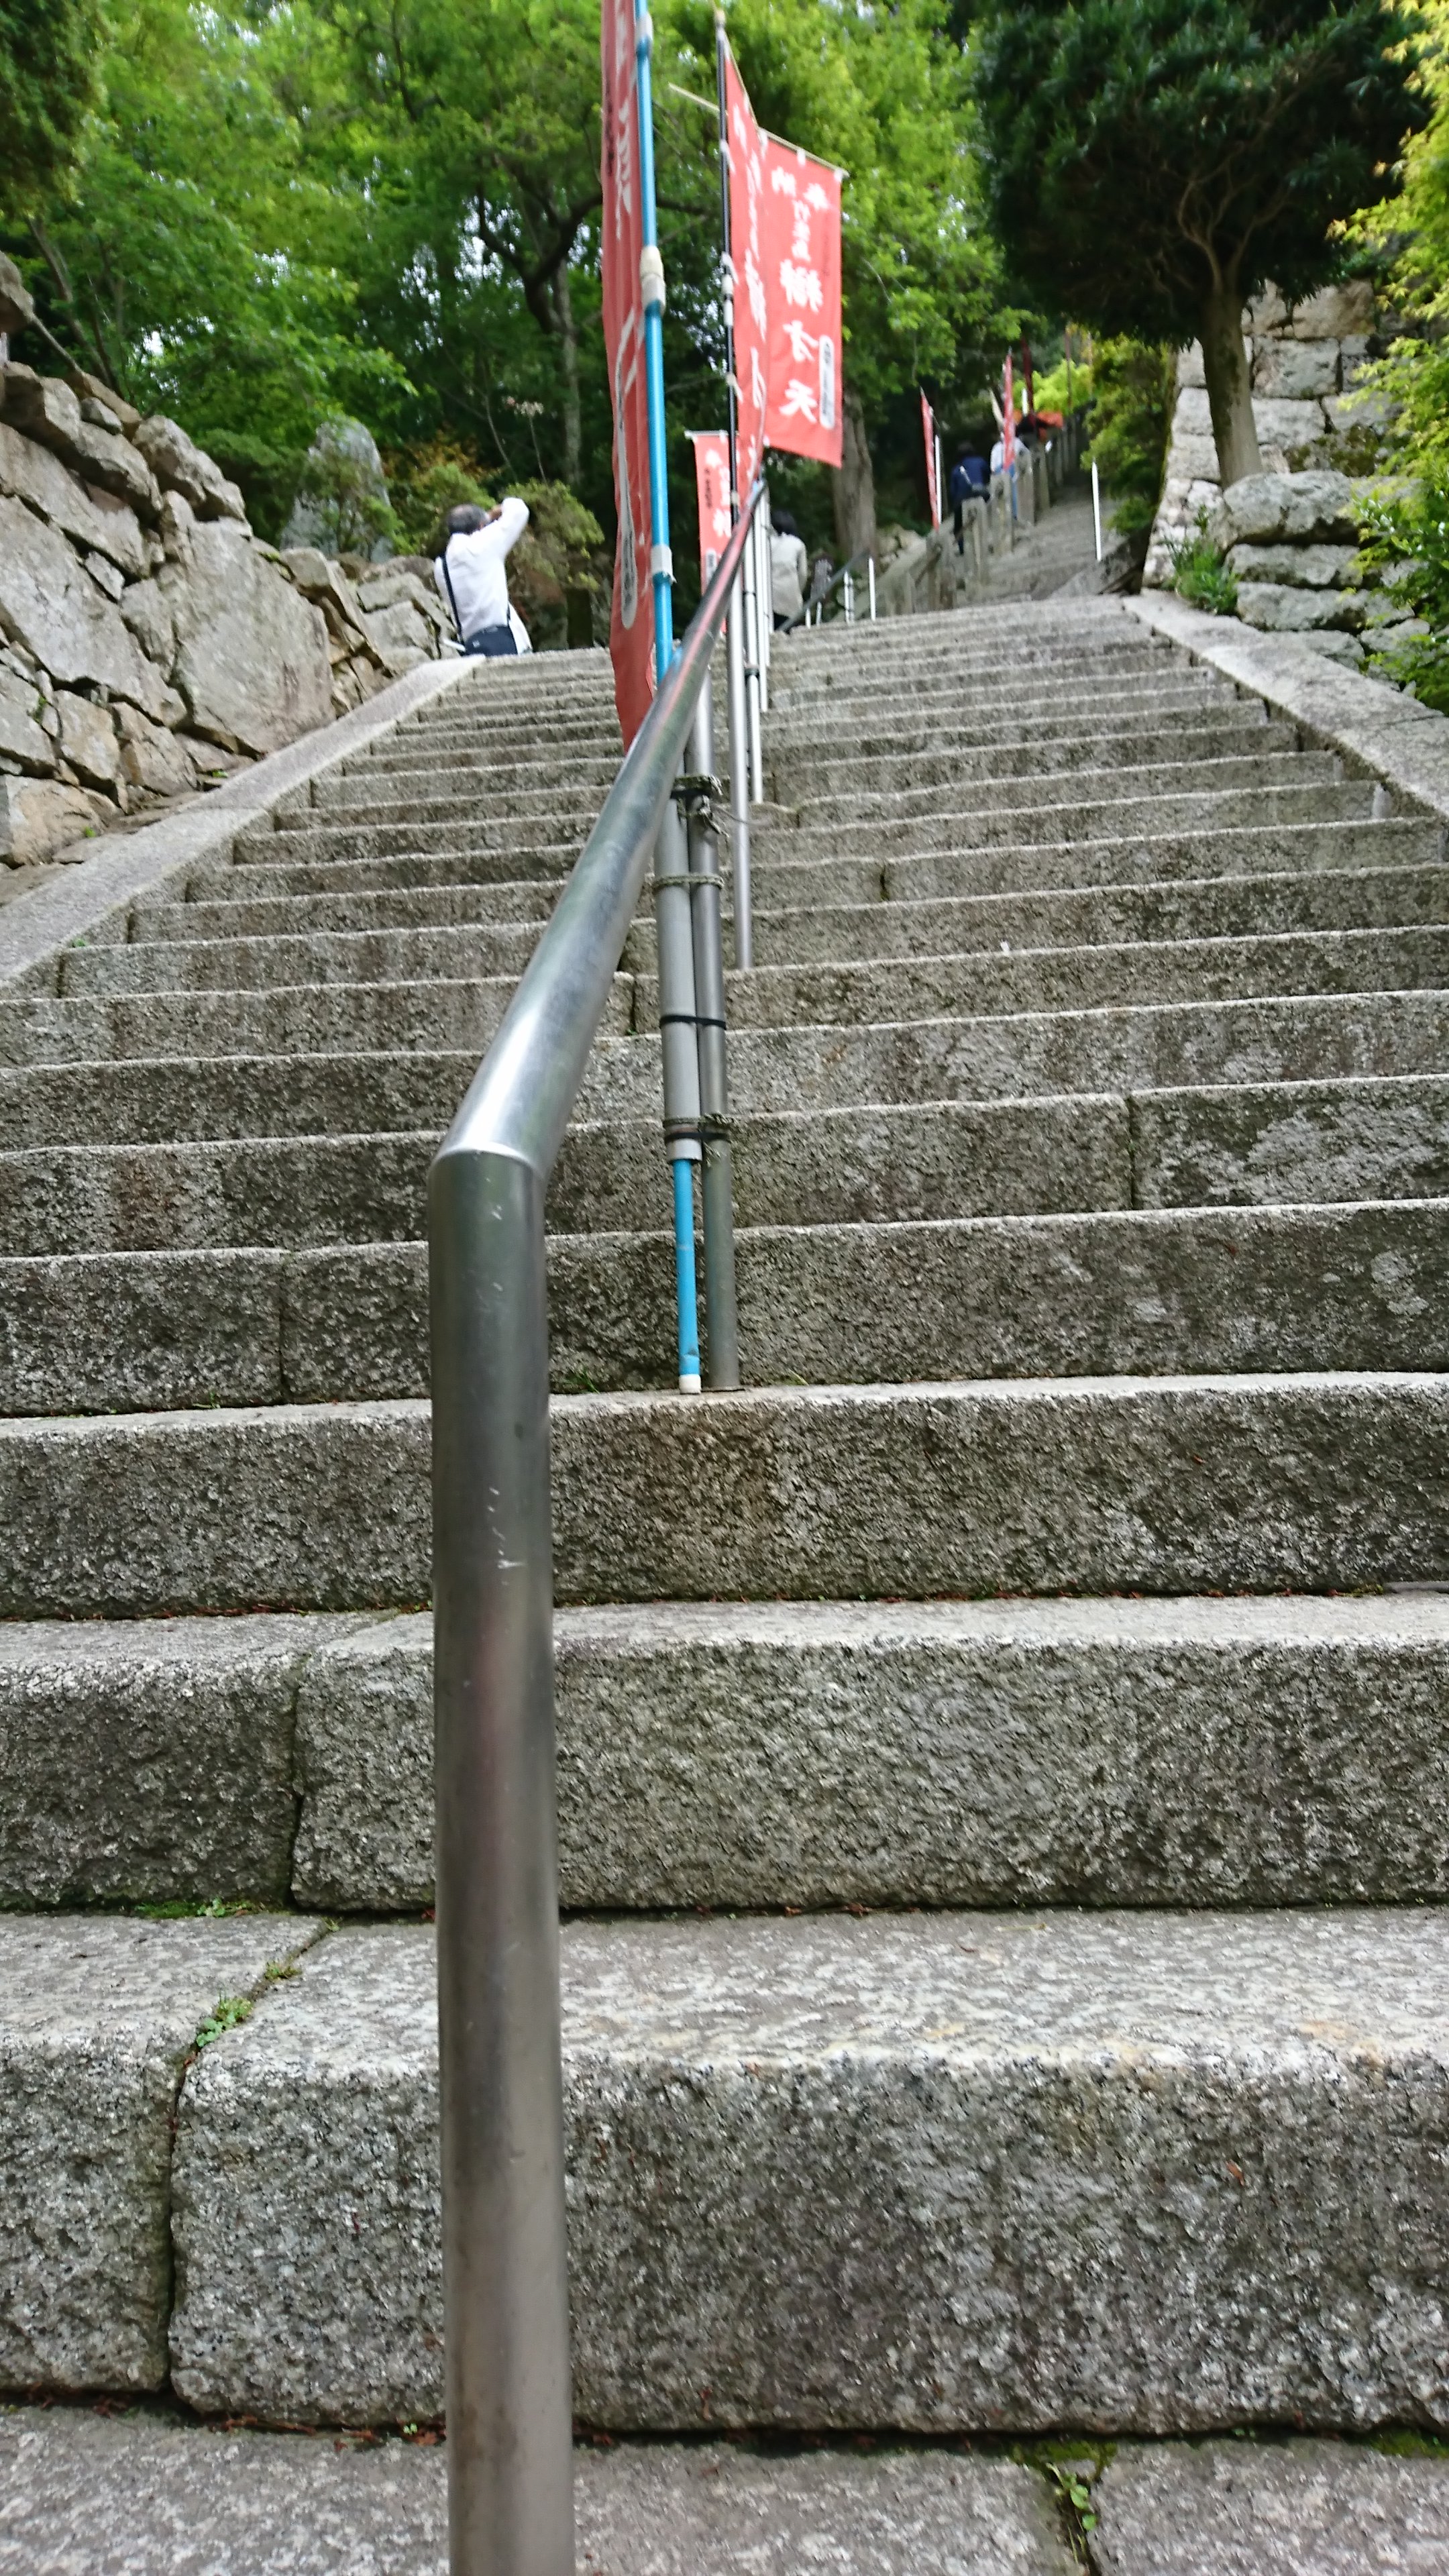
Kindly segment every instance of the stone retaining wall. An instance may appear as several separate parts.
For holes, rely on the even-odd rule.
[[[1290,310],[1272,287],[1244,312],[1245,342],[1251,365],[1255,415],[1265,470],[1276,475],[1323,468],[1354,473],[1369,467],[1379,416],[1372,397],[1352,399],[1361,370],[1382,348],[1371,290],[1364,280],[1325,289]],[[1199,511],[1213,509],[1221,490],[1200,346],[1194,343],[1178,360],[1178,390],[1163,488],[1143,577],[1144,588],[1169,588],[1172,571],[1169,547],[1193,527]]]
[[[378,565],[333,562],[306,546],[282,555],[251,532],[241,493],[171,419],[142,416],[97,380],[76,372],[65,380],[13,363],[0,365],[0,859],[13,869],[83,852],[87,841],[128,814],[208,786],[360,704],[391,679],[442,651],[449,626],[424,559],[409,557]]]

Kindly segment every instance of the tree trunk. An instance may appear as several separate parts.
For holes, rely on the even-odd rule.
[[[581,476],[581,417],[578,358],[578,336],[573,309],[566,261],[555,273],[552,290],[561,358],[563,438],[563,480],[577,492]]]
[[[1249,366],[1242,335],[1242,299],[1235,280],[1221,281],[1210,292],[1202,311],[1201,335],[1206,383],[1221,483],[1224,489],[1245,477],[1262,473],[1263,469],[1252,405]]]
[[[877,553],[878,539],[873,471],[861,402],[851,383],[846,382],[842,394],[843,464],[835,482],[833,497],[836,538],[842,561],[848,561],[861,552]]]

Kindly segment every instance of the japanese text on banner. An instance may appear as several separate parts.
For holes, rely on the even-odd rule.
[[[842,461],[841,362],[841,179],[837,169],[775,139],[766,137],[762,227],[769,322],[765,435],[768,446],[839,467]]]
[[[715,433],[689,432],[694,449],[698,508],[701,585],[707,588],[728,540],[731,524],[728,471],[728,433]]]
[[[654,689],[653,627],[649,563],[651,538],[647,394],[640,275],[643,228],[638,177],[637,74],[632,0],[603,0],[601,19],[602,124],[602,271],[604,331],[614,420],[614,482],[618,520],[610,644],[619,719],[625,744],[631,742],[649,708]]]
[[[733,59],[725,48],[725,80],[735,361],[737,384],[737,469],[741,504],[746,500],[760,467],[765,438],[769,356],[767,279],[763,261],[763,211],[766,145]]]

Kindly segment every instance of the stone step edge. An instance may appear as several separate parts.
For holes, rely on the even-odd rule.
[[[562,1905],[614,1913],[703,1904],[759,1910],[958,1904],[1290,1903],[1429,1900],[1445,1894],[1444,1834],[1398,1784],[1433,1758],[1435,1694],[1449,1675],[1449,1591],[1374,1596],[689,1604],[560,1608],[555,1614]],[[331,1913],[416,1912],[432,1905],[432,1620],[426,1613],[355,1613],[0,1625],[0,1712],[31,1749],[13,1768],[0,1845],[0,1890],[9,1909],[135,1901],[275,1903]],[[1302,1786],[1299,1828],[1311,1856],[1257,1848],[1266,1781],[1280,1763],[1290,1779],[1312,1716],[1332,1725],[1341,1758]],[[1099,1760],[1117,1750],[1094,1862],[1082,1856],[1072,1778],[1087,1738]],[[1193,1874],[1183,1766],[1223,1828]],[[990,1748],[1032,1741],[1033,1770],[1003,1799]],[[666,1821],[648,1786],[664,1745],[678,1782]],[[1237,1712],[1218,1764],[1201,1758],[1228,1701]],[[1130,1753],[1140,1727],[1155,1737],[1151,1764],[1139,1773]],[[1171,1740],[1159,1743],[1162,1687],[1171,1679]],[[799,1797],[812,1783],[809,1832],[800,1832]],[[149,1747],[143,1781],[133,1758],[138,1735]],[[1179,1821],[1164,1845],[1158,1807]],[[794,1787],[778,1781],[785,1746]]]
[[[199,861],[224,856],[240,833],[289,799],[309,793],[311,784],[394,730],[416,710],[456,687],[473,668],[466,660],[452,658],[418,665],[354,711],[236,774],[213,794],[126,837],[99,841],[94,854],[0,909],[0,993],[55,991],[59,956],[71,941],[124,919],[137,898],[176,878]]]

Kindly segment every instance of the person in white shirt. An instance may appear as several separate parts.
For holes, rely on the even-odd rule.
[[[806,549],[798,534],[795,519],[782,510],[774,519],[769,540],[773,624],[776,631],[784,628],[803,612],[809,570]]]
[[[447,515],[445,548],[434,569],[438,591],[449,601],[464,654],[494,657],[532,650],[525,626],[509,606],[505,558],[528,524],[529,512],[524,501],[511,495],[490,511],[471,505],[458,506]]]

